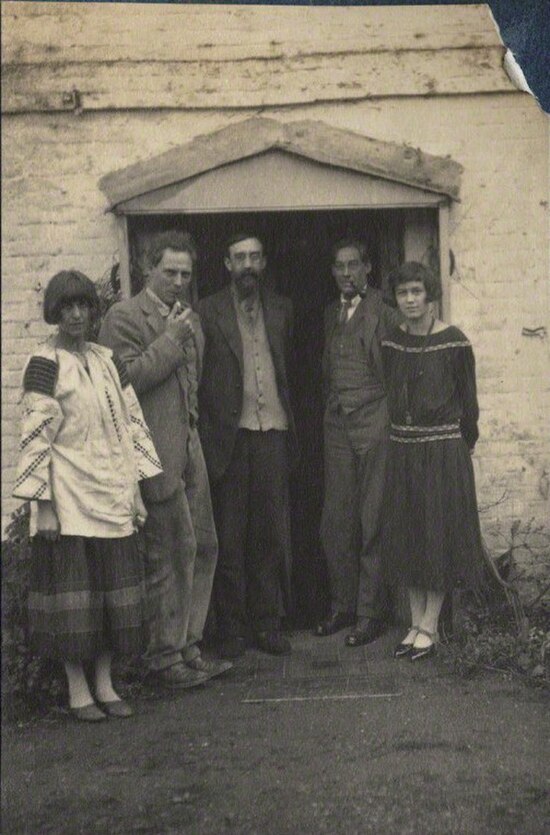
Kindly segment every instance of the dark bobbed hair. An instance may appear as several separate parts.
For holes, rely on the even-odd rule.
[[[431,302],[441,298],[441,284],[438,276],[427,267],[418,262],[412,261],[405,263],[391,272],[388,277],[388,285],[394,299],[397,287],[408,282],[421,282],[424,286],[427,296],[427,300]]]
[[[167,230],[169,231],[159,232],[152,237],[148,250],[148,261],[150,267],[156,267],[162,259],[165,250],[170,249],[179,252],[185,252],[190,255],[194,266],[197,259],[197,250],[193,239],[190,233],[178,230]]]
[[[340,239],[333,244],[331,251],[332,263],[336,260],[337,253],[344,248],[352,247],[357,250],[363,263],[368,265],[370,262],[370,257],[366,243],[360,239],[352,236],[348,236]]]
[[[265,249],[263,241],[260,235],[253,230],[249,229],[243,229],[233,234],[227,239],[225,244],[224,255],[228,258],[230,247],[244,240],[253,239],[258,240],[262,246],[262,250],[265,255]]]
[[[65,304],[76,301],[86,302],[89,306],[92,314],[92,320],[100,315],[100,301],[94,284],[86,275],[76,270],[72,269],[59,272],[51,278],[45,290],[43,306],[43,314],[45,322],[51,325],[59,323],[62,308]]]

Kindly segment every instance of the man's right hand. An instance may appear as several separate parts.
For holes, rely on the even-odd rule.
[[[188,306],[182,311],[176,303],[166,319],[166,333],[175,341],[180,344],[184,343],[193,336],[193,328],[191,320],[192,309]]]
[[[49,541],[55,542],[59,537],[60,531],[60,527],[58,518],[51,501],[39,501],[37,503],[37,534]]]

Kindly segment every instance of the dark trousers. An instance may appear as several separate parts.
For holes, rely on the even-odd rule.
[[[272,430],[265,432],[239,429],[231,461],[222,479],[212,486],[215,519],[219,541],[219,553],[214,585],[217,621],[220,637],[244,635],[248,620],[255,632],[275,629],[279,627],[282,573],[290,562],[290,534],[287,432]]]
[[[378,442],[356,443],[345,416],[327,413],[324,424],[325,438],[325,494],[321,525],[321,538],[328,566],[333,612],[345,612],[384,619],[387,615],[387,597],[382,568],[381,539],[381,514],[384,495],[385,471],[388,441],[384,438]]]

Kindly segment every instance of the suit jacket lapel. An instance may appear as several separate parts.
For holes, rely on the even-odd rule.
[[[160,313],[157,306],[145,289],[141,291],[138,297],[141,309],[145,317],[147,325],[156,337],[165,332],[166,324],[165,320]],[[188,384],[186,368],[184,364],[180,364],[175,371],[181,389],[185,396]]]
[[[234,353],[238,360],[242,373],[244,373],[244,366],[242,342],[238,326],[236,312],[234,306],[233,299],[230,287],[228,286],[218,299],[217,312],[217,322],[231,349]]]
[[[332,338],[335,329],[338,322],[340,307],[340,300],[333,302],[329,308],[325,328],[325,344],[328,344]]]
[[[376,301],[377,297],[369,293],[369,287],[364,298],[362,299],[357,308],[355,315],[360,316],[363,320],[363,339],[365,351],[369,350],[379,319],[379,312],[376,305]]]
[[[284,363],[279,362],[284,355],[284,348],[281,340],[283,333],[283,324],[281,320],[281,308],[276,297],[268,292],[261,293],[262,307],[265,327],[274,362],[280,371]]]
[[[145,316],[147,324],[157,336],[165,330],[165,322],[159,311],[157,306],[153,300],[146,291],[146,289],[143,289],[138,296],[140,306]]]

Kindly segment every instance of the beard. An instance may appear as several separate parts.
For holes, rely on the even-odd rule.
[[[234,278],[234,282],[238,292],[242,298],[253,295],[257,292],[261,276],[255,272],[248,269],[247,271],[242,273],[237,277]]]

